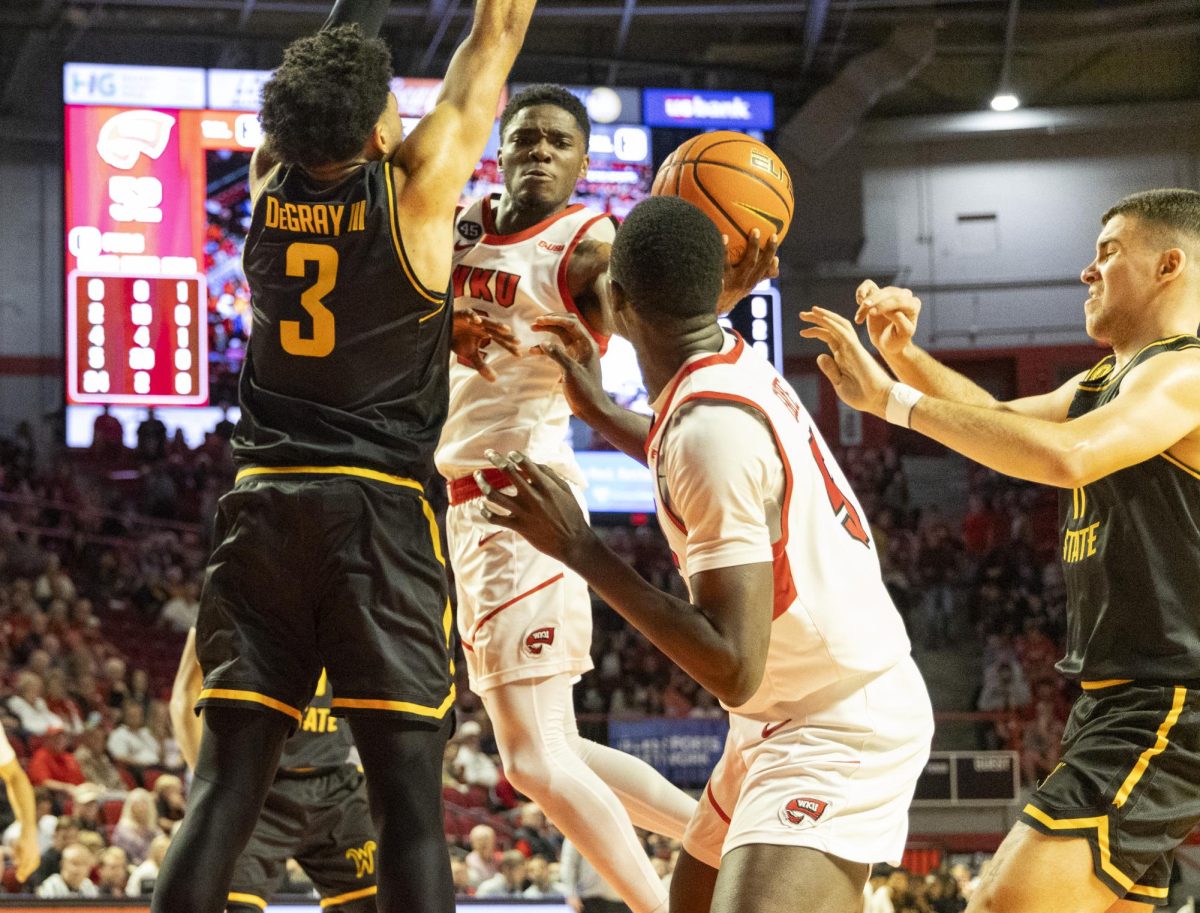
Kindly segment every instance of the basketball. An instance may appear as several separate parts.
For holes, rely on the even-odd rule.
[[[777,234],[781,242],[789,230],[794,210],[793,186],[789,173],[777,155],[765,144],[739,132],[719,131],[697,136],[680,145],[664,162],[654,181],[651,194],[677,196],[699,207],[729,239],[728,250],[730,263],[740,261],[751,232],[756,228],[760,230],[762,242]]]

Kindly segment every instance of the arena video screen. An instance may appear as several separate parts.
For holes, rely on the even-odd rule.
[[[69,63],[64,67],[66,342],[67,445],[90,446],[95,418],[106,408],[122,422],[128,446],[134,443],[137,425],[151,406],[172,433],[178,427],[193,447],[224,417],[236,419],[237,381],[251,330],[250,292],[240,263],[251,216],[247,179],[250,156],[262,137],[256,113],[261,89],[270,72]],[[643,115],[637,91],[570,87],[587,105],[593,119],[589,172],[575,199],[620,218],[649,194],[654,174],[652,133],[637,121]],[[639,512],[653,510],[649,477],[643,468],[608,451],[581,425],[573,430],[574,443],[593,485],[589,497],[593,511]],[[622,405],[647,412],[645,390],[630,346],[617,338],[604,361],[604,385]],[[442,81],[400,77],[391,84],[407,131],[435,105]],[[502,190],[498,123],[464,193],[464,200]],[[777,307],[774,319],[738,329],[778,362]]]

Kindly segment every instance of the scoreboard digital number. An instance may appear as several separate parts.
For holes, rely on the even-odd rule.
[[[204,276],[136,276],[75,270],[68,276],[68,383],[70,400],[78,403],[195,405],[207,402],[206,286]]]

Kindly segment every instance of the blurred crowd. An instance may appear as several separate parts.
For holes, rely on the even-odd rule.
[[[229,422],[221,422],[198,448],[190,448],[151,413],[138,429],[136,447],[124,448],[119,423],[101,414],[90,452],[39,460],[28,427],[0,440],[0,721],[37,790],[43,865],[26,886],[47,896],[134,895],[149,888],[174,824],[183,814],[186,777],[164,704],[186,631],[196,620],[200,582],[216,500],[232,483]],[[850,449],[838,454],[870,521],[887,583],[917,648],[918,662],[934,664],[949,651],[982,652],[982,674],[975,688],[979,747],[1018,749],[1029,782],[1052,770],[1070,695],[1052,667],[1062,648],[1064,599],[1056,552],[1055,504],[1047,492],[978,471],[970,477],[968,510],[959,518],[915,507],[903,463],[894,452]],[[461,680],[458,734],[448,747],[443,772],[447,835],[460,891],[481,896],[603,896],[604,886],[550,824],[506,782],[481,704]],[[581,722],[626,717],[722,717],[718,703],[606,606],[595,603],[594,670],[575,692]],[[867,912],[959,910],[970,882],[946,872],[910,877],[902,870],[873,878]],[[657,586],[683,596],[685,590],[652,517],[635,517],[620,523],[597,517],[597,529],[608,544]],[[669,879],[679,846],[644,834],[646,850],[663,877]],[[10,812],[0,806],[6,848],[16,839]],[[10,867],[2,886],[18,889]],[[303,875],[294,871],[293,887],[304,888]]]

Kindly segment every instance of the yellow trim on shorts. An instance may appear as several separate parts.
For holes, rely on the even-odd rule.
[[[1184,687],[1179,686],[1174,689],[1174,697],[1171,709],[1157,731],[1155,744],[1144,751],[1116,794],[1112,804],[1119,808],[1123,806],[1149,766],[1151,759],[1164,751],[1169,743],[1168,734],[1177,721],[1184,707],[1188,690]]]
[[[202,690],[197,700],[221,700],[256,703],[275,710],[294,719],[298,723],[302,722],[302,715],[300,711],[275,699],[257,692],[234,689],[215,688]]]
[[[320,907],[324,908],[338,904],[352,901],[375,895],[377,892],[377,886],[373,885],[366,888],[360,889],[335,896],[336,897],[325,898],[320,901]]]
[[[268,475],[342,475],[362,478],[378,481],[397,486],[411,488],[424,494],[424,487],[414,479],[389,474],[370,469],[348,466],[304,466],[270,467],[254,466],[244,468],[238,471],[235,477],[235,484],[247,478]]]
[[[409,713],[441,720],[454,702],[457,688],[452,684],[447,696],[440,706],[435,708],[411,702],[387,700],[383,699],[334,698],[332,704],[333,708],[353,710],[378,710]]]
[[[1023,812],[1052,830],[1070,830],[1096,828],[1101,868],[1115,881],[1127,891],[1135,887],[1133,879],[1126,875],[1111,862],[1109,838],[1109,821],[1105,815],[1085,818],[1055,819],[1030,803],[1024,807]],[[1158,890],[1147,887],[1147,891]]]
[[[1081,688],[1086,691],[1103,689],[1131,683],[1133,679],[1106,679],[1108,680],[1080,681]]]
[[[264,910],[267,906],[267,900],[247,893],[232,892],[228,894],[227,901],[231,903],[241,903],[250,904]]]

